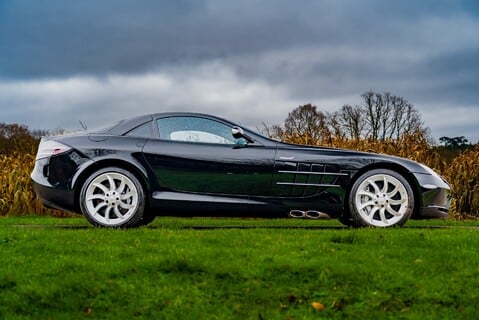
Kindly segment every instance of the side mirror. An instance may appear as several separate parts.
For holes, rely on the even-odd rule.
[[[232,136],[236,139],[244,138],[248,143],[254,143],[254,141],[251,137],[244,133],[244,131],[241,127],[233,126],[231,132],[232,132]]]

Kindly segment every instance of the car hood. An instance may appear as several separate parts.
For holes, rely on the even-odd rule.
[[[329,161],[360,163],[363,165],[367,165],[375,163],[394,164],[402,166],[412,173],[430,174],[429,168],[412,160],[400,157],[384,154],[375,153],[328,147],[307,146],[294,144],[282,143],[278,143],[278,158],[284,157],[286,160],[290,154],[290,157],[295,157],[295,161],[314,161],[314,157],[328,158]]]

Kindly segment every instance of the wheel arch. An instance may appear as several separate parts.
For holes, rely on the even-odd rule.
[[[146,170],[139,165],[132,164],[132,163],[125,160],[119,159],[102,159],[102,160],[94,162],[82,171],[76,178],[74,182],[75,197],[74,198],[75,202],[74,204],[77,211],[80,212],[80,205],[79,200],[82,187],[86,180],[95,172],[101,169],[108,167],[117,167],[126,170],[132,174],[137,178],[144,190],[145,194],[145,210],[149,208],[150,204],[149,196],[147,195],[151,194],[150,190],[150,186],[147,179],[147,175]]]
[[[415,216],[418,215],[421,204],[422,198],[420,194],[420,188],[418,183],[414,176],[408,169],[404,167],[399,164],[390,162],[380,162],[376,163],[373,163],[364,167],[357,171],[351,179],[346,191],[343,205],[345,214],[350,215],[348,203],[351,191],[354,184],[359,178],[363,174],[368,171],[379,169],[386,169],[394,171],[403,176],[410,185],[413,191],[414,195],[414,206],[413,213],[411,217],[413,220]]]

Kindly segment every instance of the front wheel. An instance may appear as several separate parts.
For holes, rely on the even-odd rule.
[[[349,208],[350,216],[356,225],[361,226],[388,227],[404,225],[413,212],[414,204],[414,196],[412,188],[406,179],[401,175],[394,171],[386,169],[376,169],[367,172],[360,176],[354,183],[349,196]]]
[[[139,226],[143,218],[145,203],[145,198],[143,189],[137,178],[133,174],[123,169],[114,167],[110,167],[99,170],[90,176],[85,182],[81,190],[80,197],[80,205],[82,212],[90,223],[96,226],[125,228]]]

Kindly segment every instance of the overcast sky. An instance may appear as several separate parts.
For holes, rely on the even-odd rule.
[[[366,91],[389,92],[404,97],[417,108],[436,139],[442,136],[464,136],[473,142],[479,142],[479,1],[441,0],[404,0],[400,1],[370,0],[282,0],[176,0],[168,1],[84,0],[80,1],[50,0],[0,0],[0,122],[25,124],[31,129],[78,129],[80,119],[90,127],[138,114],[168,111],[189,111],[216,114],[254,128],[266,124],[282,124],[288,113],[301,104],[311,103],[328,112],[337,111],[343,104],[361,104],[360,94]]]

